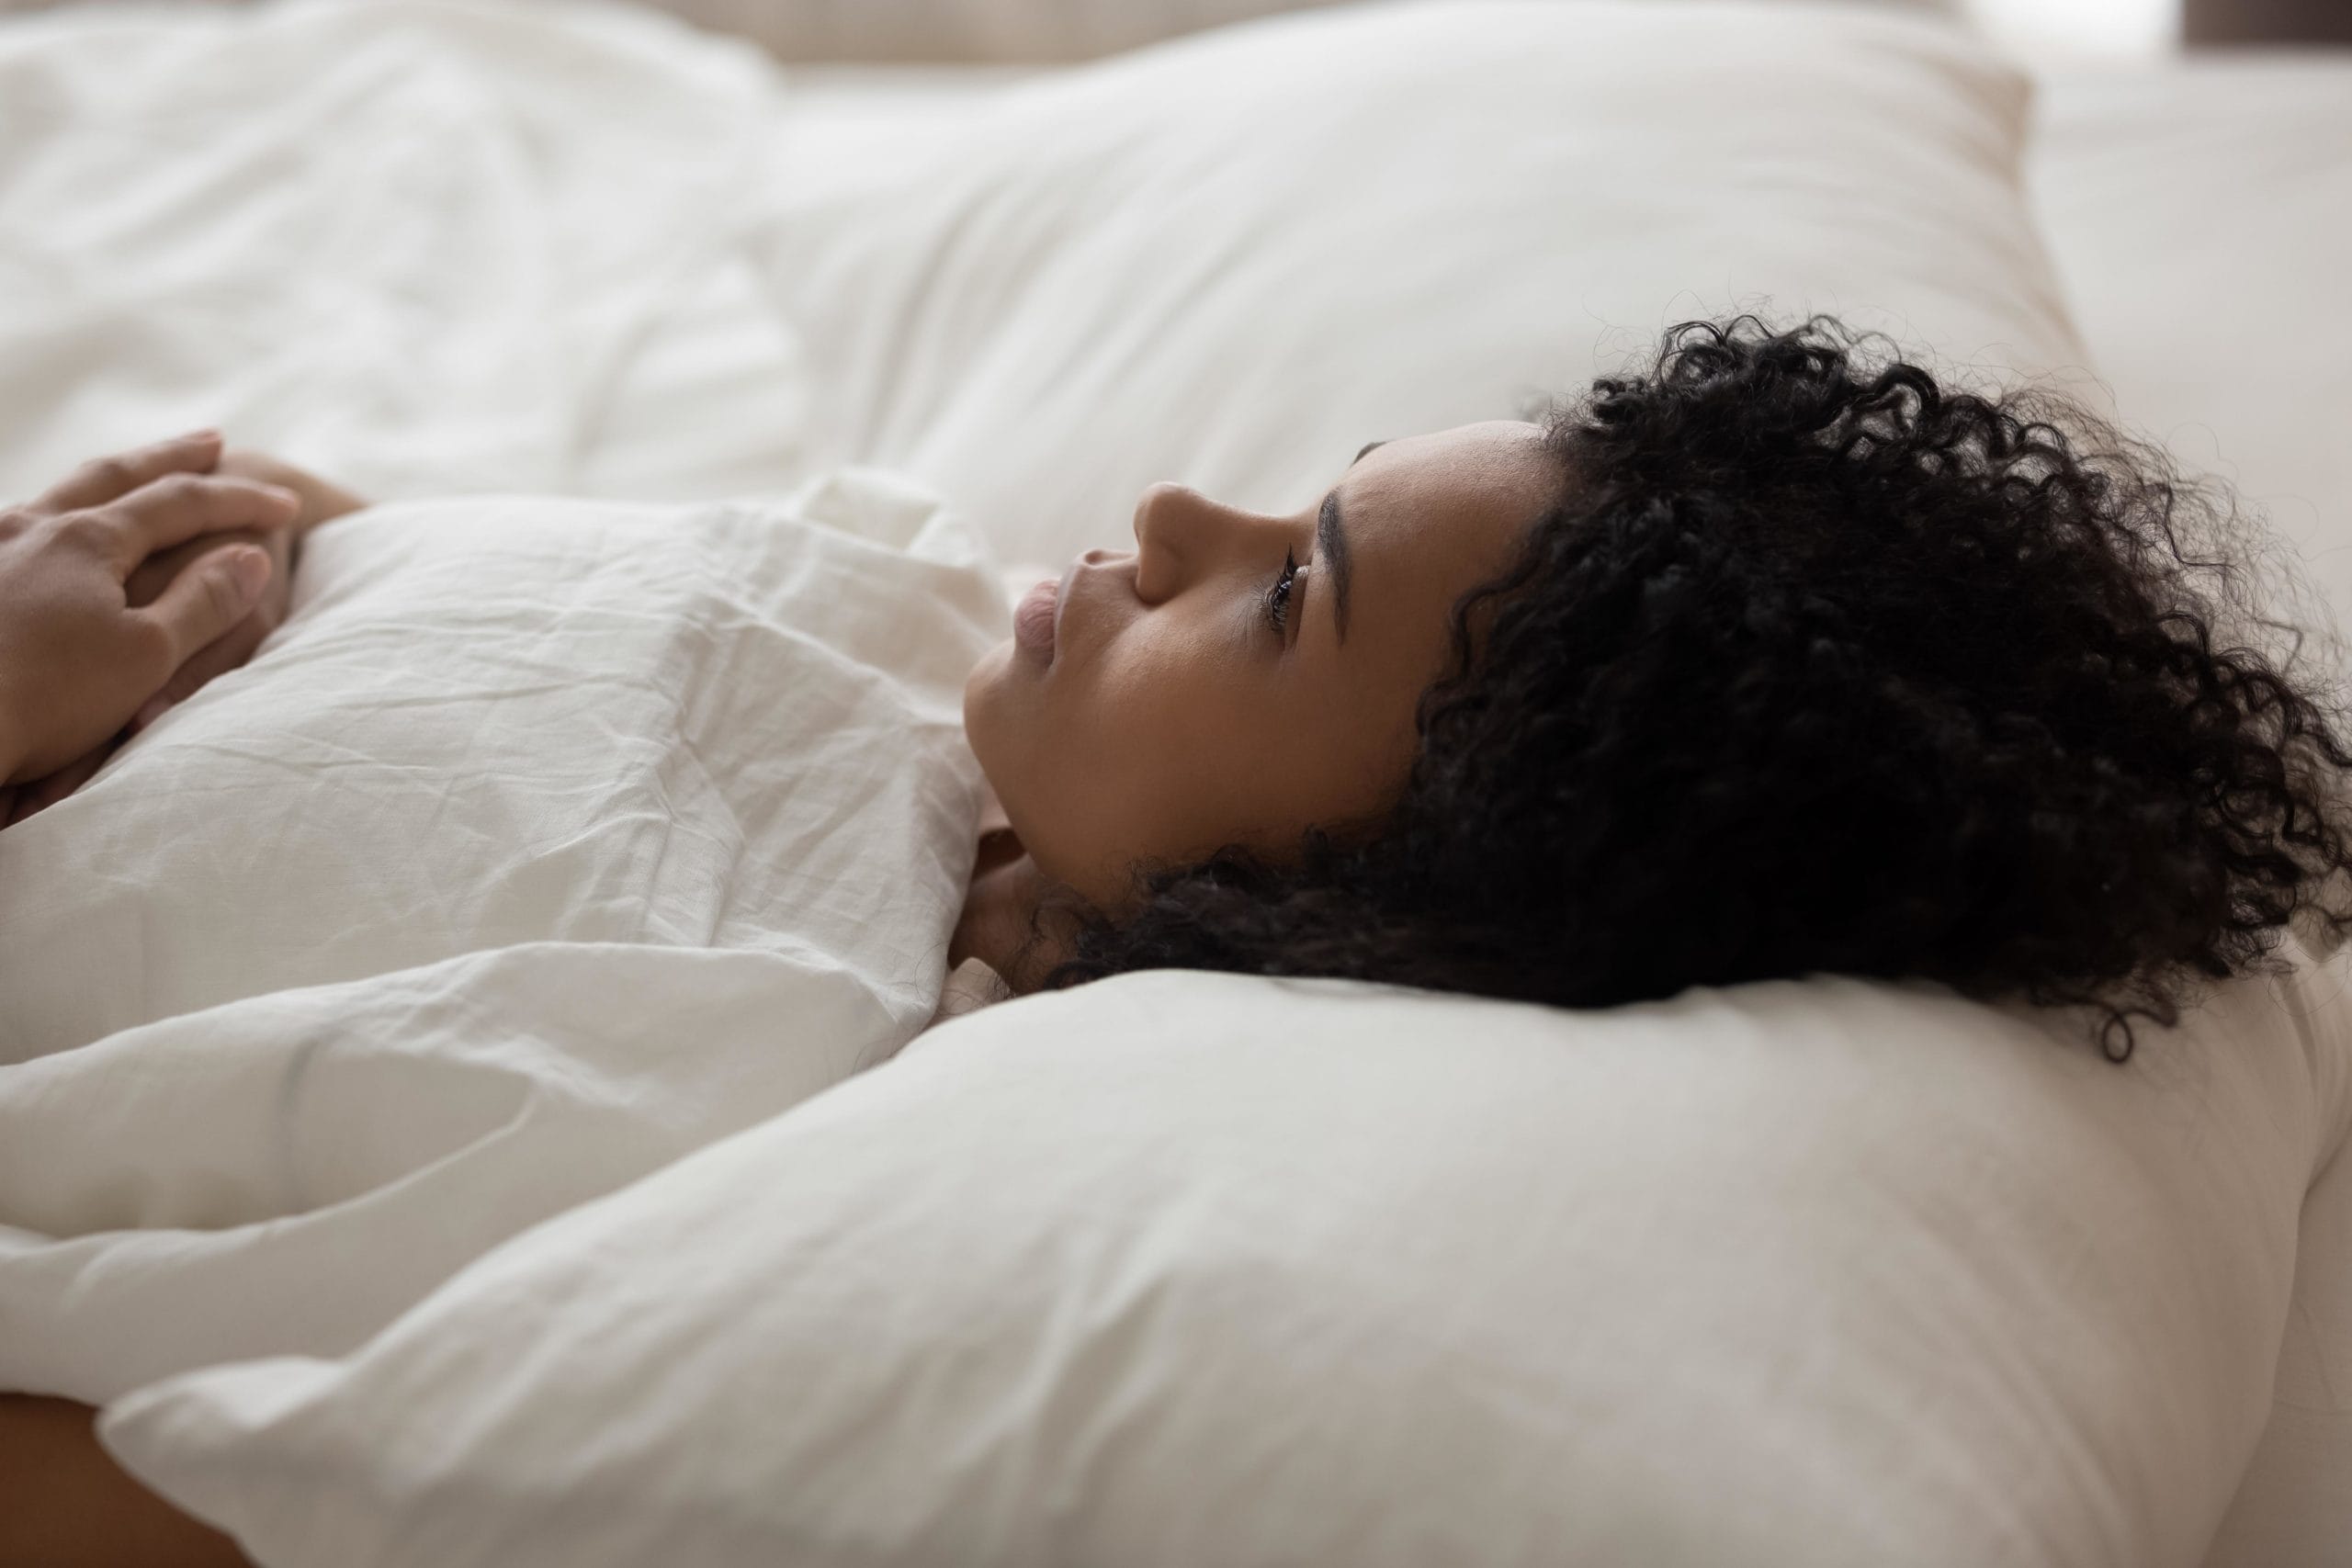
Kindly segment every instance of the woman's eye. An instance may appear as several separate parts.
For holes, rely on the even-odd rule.
[[[1278,637],[1285,634],[1289,603],[1297,570],[1293,552],[1286,549],[1284,567],[1265,595],[1267,618]]]

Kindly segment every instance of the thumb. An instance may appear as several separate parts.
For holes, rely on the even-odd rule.
[[[156,622],[170,636],[172,669],[243,620],[258,604],[269,581],[272,567],[266,551],[254,546],[242,546],[207,553],[180,571],[144,610],[136,612]]]

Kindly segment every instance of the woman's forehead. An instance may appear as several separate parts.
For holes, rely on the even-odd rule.
[[[1504,570],[1527,529],[1552,501],[1560,480],[1534,426],[1522,422],[1495,422],[1396,440],[1363,458],[1335,489],[1337,518],[1351,561],[1351,632],[1348,648],[1332,649],[1344,660],[1351,652],[1373,664],[1395,664],[1398,680],[1424,680],[1430,660],[1444,644],[1452,605],[1463,593]],[[1329,621],[1332,584],[1326,581],[1318,620]],[[1356,647],[1358,626],[1366,628],[1363,648]]]
[[[1363,535],[1348,542],[1368,547],[1446,542],[1430,535],[1451,535],[1466,526],[1479,532],[1516,533],[1532,521],[1551,502],[1559,483],[1558,464],[1544,446],[1539,427],[1521,421],[1495,421],[1385,441],[1354,465],[1338,487],[1344,524]]]

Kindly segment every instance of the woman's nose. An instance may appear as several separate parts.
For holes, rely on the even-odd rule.
[[[1136,592],[1149,604],[1171,597],[1205,567],[1227,525],[1225,511],[1195,491],[1170,480],[1148,486],[1136,504],[1133,527],[1138,545]]]

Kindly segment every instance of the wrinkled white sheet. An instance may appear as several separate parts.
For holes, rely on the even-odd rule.
[[[789,91],[758,50],[639,8],[301,0],[266,6],[74,6],[0,24],[0,497],[29,495],[85,457],[208,423],[385,502],[477,494],[346,520],[312,539],[297,617],[254,663],[172,715],[75,797],[0,837],[0,1385],[103,1399],[169,1369],[267,1349],[346,1348],[495,1239],[796,1100],[894,1048],[929,1018],[979,783],[954,720],[962,669],[1003,627],[1000,592],[932,503],[871,475],[800,492],[839,458],[810,445],[799,339],[756,286],[737,235],[773,167]],[[817,553],[861,581],[757,550],[773,515],[526,502],[521,494],[681,500],[789,496],[844,536]],[[791,774],[831,783],[766,807]]]
[[[782,490],[843,457],[805,446],[807,387],[797,336],[754,287],[736,236],[753,195],[772,183],[771,152],[787,96],[775,66],[748,43],[697,31],[646,8],[300,1],[266,6],[74,6],[0,25],[0,495],[28,495],[90,455],[209,423],[381,499],[488,490],[682,500]]]
[[[0,1386],[101,1401],[177,1370],[258,1355],[347,1351],[470,1258],[513,1234],[787,1107],[892,1053],[930,1020],[970,865],[984,784],[961,731],[962,681],[1007,618],[988,559],[934,497],[889,475],[850,469],[773,503],[645,504],[497,496],[390,503],[326,525],[308,542],[291,617],[251,665],[206,687],[130,744],[81,792],[0,835]]]

